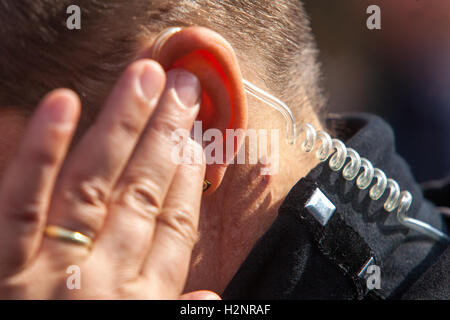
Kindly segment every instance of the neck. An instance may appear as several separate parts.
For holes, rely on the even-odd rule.
[[[188,291],[204,289],[210,290],[221,294],[246,258],[257,241],[269,228],[277,216],[279,207],[290,190],[299,179],[307,175],[310,170],[316,166],[318,162],[312,154],[306,154],[300,150],[300,141],[292,146],[280,146],[280,150],[288,151],[281,155],[279,173],[275,175],[261,175],[262,165],[245,166],[233,165],[229,167],[222,184],[215,193],[203,199],[201,217],[199,226],[200,238],[194,250],[189,278],[186,289]]]

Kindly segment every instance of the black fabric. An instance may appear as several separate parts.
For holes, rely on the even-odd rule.
[[[442,299],[450,300],[450,248],[448,248],[441,256],[436,263],[431,266],[427,271],[422,274],[418,281],[414,283],[408,291],[403,295],[402,299]]]
[[[422,188],[424,192],[424,197],[428,199],[438,206],[446,207],[450,207],[450,175],[440,180],[431,181],[427,183],[422,183]]]
[[[308,177],[303,179],[294,187],[301,192],[291,192],[279,211],[288,212],[293,212],[299,218],[300,218],[310,232],[314,240],[315,245],[326,258],[341,270],[341,272],[354,282],[357,292],[358,299],[364,298],[367,293],[367,287],[364,280],[359,277],[360,272],[367,262],[372,258],[377,261],[374,253],[364,239],[350,226],[342,219],[340,212],[335,212],[325,226],[318,222],[310,212],[306,210],[304,204],[312,195],[318,187],[318,183]],[[296,199],[288,199],[294,195]],[[297,196],[301,193],[301,199]]]
[[[450,299],[448,275],[450,254],[447,244],[433,241],[400,225],[394,213],[387,213],[382,206],[388,195],[376,201],[369,199],[368,190],[360,191],[353,183],[342,178],[341,172],[332,172],[326,162],[320,164],[294,186],[280,208],[278,216],[273,225],[257,243],[222,295],[227,299],[399,299],[403,298],[412,299],[431,298]],[[402,190],[409,190],[413,196],[413,203],[408,215],[431,224],[439,229],[447,231],[445,221],[434,206],[423,198],[422,191],[415,182],[406,163],[395,152],[393,133],[389,126],[378,117],[364,114],[330,118],[329,125],[337,136],[345,142],[347,146],[353,148],[392,178],[398,182]],[[303,207],[316,186],[333,202],[337,210],[324,229],[308,217]],[[355,275],[370,254],[375,258],[375,263],[381,268],[381,289],[368,292]]]

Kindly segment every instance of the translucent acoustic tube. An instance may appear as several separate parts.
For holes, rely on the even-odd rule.
[[[412,196],[410,192],[406,191],[401,191],[397,182],[391,178],[387,178],[385,173],[381,169],[375,168],[369,160],[360,156],[357,151],[351,148],[347,148],[343,142],[337,139],[332,139],[329,134],[324,131],[316,131],[311,124],[305,124],[297,131],[295,119],[291,111],[288,106],[278,99],[244,79],[243,81],[246,92],[278,111],[283,115],[287,122],[287,135],[289,143],[294,144],[299,136],[304,133],[304,137],[301,147],[303,151],[310,152],[314,150],[318,141],[320,141],[316,152],[316,156],[322,163],[329,159],[329,166],[332,171],[342,171],[343,178],[349,181],[356,179],[356,186],[363,191],[372,185],[369,191],[369,197],[373,200],[379,200],[388,189],[389,194],[384,203],[384,208],[387,212],[391,212],[397,209],[397,218],[400,224],[408,228],[423,234],[437,241],[445,241],[450,242],[449,236],[430,225],[422,221],[408,217],[407,214],[412,202]],[[351,160],[345,165],[348,158]]]
[[[351,148],[347,148],[343,142],[337,139],[333,139],[324,131],[316,131],[312,125],[308,124],[304,124],[299,131],[299,138],[302,133],[304,137],[301,147],[304,152],[312,152],[316,146],[318,139],[320,144],[317,148],[316,156],[320,161],[325,162],[330,158],[329,163],[330,168],[334,171],[338,171],[342,169],[343,178],[349,181],[356,179],[356,186],[362,190],[367,189],[376,179],[376,183],[370,188],[369,193],[370,198],[374,200],[380,199],[385,192],[389,192],[388,196],[384,203],[384,208],[387,212],[391,212],[397,209],[397,218],[399,222],[407,228],[412,229],[438,241],[445,241],[450,242],[449,236],[430,225],[422,221],[408,217],[407,213],[410,208],[413,199],[411,193],[407,191],[400,191],[400,187],[396,181],[386,177],[386,175],[382,170],[373,167],[370,161],[360,156],[356,151]],[[348,158],[351,160],[345,165]]]
[[[183,29],[179,27],[171,27],[162,31],[156,38],[154,42],[150,56],[153,60],[159,61],[161,51],[163,47],[166,43],[168,39],[176,33],[177,33]]]
[[[296,139],[296,126],[295,119],[290,109],[287,105],[277,98],[268,93],[254,85],[247,80],[243,79],[244,89],[247,93],[259,100],[265,103],[281,113],[287,122],[287,139],[290,144],[294,144]]]

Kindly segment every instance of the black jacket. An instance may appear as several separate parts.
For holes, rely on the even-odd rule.
[[[450,299],[450,248],[447,243],[433,241],[399,224],[395,212],[389,213],[382,208],[388,192],[376,201],[370,200],[367,189],[361,192],[356,186],[354,181],[346,181],[342,176],[342,170],[334,172],[329,168],[328,161],[320,164],[294,186],[279,209],[278,217],[270,228],[254,247],[222,295],[226,299]],[[423,192],[414,180],[406,163],[395,152],[393,131],[381,118],[369,115],[357,115],[330,119],[329,124],[335,131],[335,135],[353,149],[398,182],[402,190],[409,190],[413,196],[413,202],[407,216],[419,219],[447,232],[446,221],[433,204],[424,198]],[[318,223],[305,208],[305,204],[317,187],[335,204],[336,210],[325,227]],[[381,288],[369,290],[361,271],[371,257],[381,272]],[[450,195],[442,195],[442,189],[439,195],[440,199],[450,199]]]

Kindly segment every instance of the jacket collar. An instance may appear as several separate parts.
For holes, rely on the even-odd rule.
[[[343,291],[352,286],[355,293],[342,294],[348,298],[364,298],[368,292],[365,279],[368,264],[375,264],[380,268],[382,276],[382,287],[370,294],[383,298],[399,295],[430,265],[443,250],[443,246],[416,233],[407,229],[398,223],[395,213],[389,213],[384,210],[383,204],[387,197],[386,193],[377,201],[371,200],[367,193],[369,189],[359,190],[353,181],[346,181],[342,176],[342,171],[335,172],[330,169],[327,161],[318,165],[292,188],[279,210],[279,215],[274,224],[258,242],[224,293],[224,297],[239,298],[269,297],[273,298],[324,297],[333,297],[337,289]],[[333,135],[385,172],[387,176],[397,181],[401,189],[410,191],[413,196],[413,202],[408,215],[431,224],[440,229],[445,229],[443,220],[431,204],[424,200],[421,192],[404,160],[395,153],[394,136],[391,127],[380,118],[366,114],[333,116],[327,120],[327,125],[333,131]],[[305,208],[316,189],[320,190],[336,208],[328,223],[324,226],[311,217],[311,212]],[[328,279],[329,288],[320,289],[319,297],[314,295],[315,290],[298,288],[298,283],[307,283],[317,281],[321,278]],[[315,264],[320,267],[320,272],[315,268],[307,267]],[[335,269],[342,278],[338,280]]]

